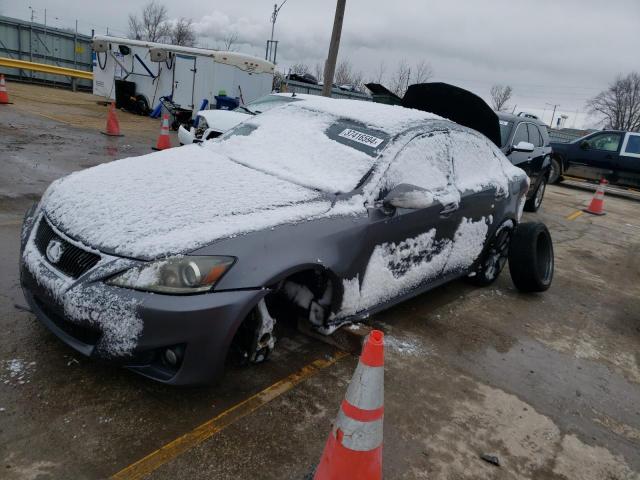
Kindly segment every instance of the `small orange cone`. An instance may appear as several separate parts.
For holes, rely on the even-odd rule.
[[[156,146],[151,148],[154,150],[162,150],[172,148],[169,133],[169,116],[166,114],[164,114],[162,120],[160,134],[158,138]]]
[[[115,111],[115,102],[111,102],[108,112],[107,119],[106,127],[106,131],[100,132],[103,134],[109,136],[125,136],[120,133],[119,123]]]
[[[3,74],[0,74],[0,104],[9,104],[13,103],[9,101],[8,93],[6,87],[5,78]]]
[[[359,480],[378,480],[382,478],[382,467],[384,372],[384,343],[382,331],[374,330],[367,338],[357,367],[349,386],[336,420],[331,431],[313,480],[336,480],[340,479]]]
[[[595,215],[605,215],[604,208],[604,188],[609,182],[604,178],[602,178],[600,183],[588,208],[583,210],[586,212]]]

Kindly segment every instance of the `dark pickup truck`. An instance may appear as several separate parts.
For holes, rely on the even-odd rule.
[[[591,134],[568,143],[551,142],[551,146],[553,150],[552,163],[552,170],[550,182],[562,180],[562,175],[571,176],[593,180],[598,180],[604,177],[610,182],[619,185],[640,188],[640,133],[606,130]]]

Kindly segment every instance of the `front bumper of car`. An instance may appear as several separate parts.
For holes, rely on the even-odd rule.
[[[237,328],[250,311],[268,292],[263,289],[213,292],[194,295],[164,295],[143,292],[105,285],[103,280],[114,273],[101,263],[76,279],[68,279],[66,293],[54,292],[51,283],[36,277],[28,267],[21,250],[20,265],[21,284],[25,298],[38,320],[67,345],[88,357],[120,365],[146,377],[171,385],[192,385],[212,383],[222,374],[229,346]],[[134,340],[134,346],[125,352],[109,350],[105,345],[120,327],[118,316],[123,305],[132,305],[136,318],[142,325]],[[80,292],[80,302],[69,309],[69,292]],[[23,228],[37,227],[40,220],[27,217]],[[99,316],[111,314],[111,324],[105,325],[95,321]],[[22,250],[33,240],[33,235],[26,232]],[[55,270],[43,256],[40,260],[54,274]],[[91,297],[96,290],[100,296]],[[127,319],[123,315],[122,326]],[[167,358],[177,360],[170,363]],[[110,298],[105,305],[104,298]]]

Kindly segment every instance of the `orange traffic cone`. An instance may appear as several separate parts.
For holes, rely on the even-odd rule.
[[[604,208],[604,188],[609,182],[604,178],[602,178],[600,183],[588,208],[583,210],[586,212],[595,215],[605,215]]]
[[[367,338],[359,362],[331,431],[313,480],[335,480],[339,479],[360,480],[378,480],[382,478],[383,409],[384,381],[384,344],[382,331],[374,330]]]
[[[108,112],[107,119],[106,127],[106,131],[100,133],[109,136],[125,136],[120,133],[119,123],[115,111],[115,102],[111,102]]]
[[[9,101],[8,93],[6,87],[4,74],[0,74],[0,104],[9,104],[13,103]]]
[[[172,148],[169,133],[169,116],[166,114],[164,114],[162,120],[160,134],[158,138],[156,146],[151,148],[154,150],[162,150]]]

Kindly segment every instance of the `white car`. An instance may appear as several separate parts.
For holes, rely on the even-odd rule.
[[[203,110],[198,112],[196,120],[197,127],[192,127],[188,130],[182,126],[179,127],[178,134],[179,141],[181,145],[189,144],[218,137],[246,119],[274,108],[294,101],[298,101],[304,99],[305,95],[286,93],[281,94],[273,94],[267,95],[245,105],[239,107],[233,110]]]

